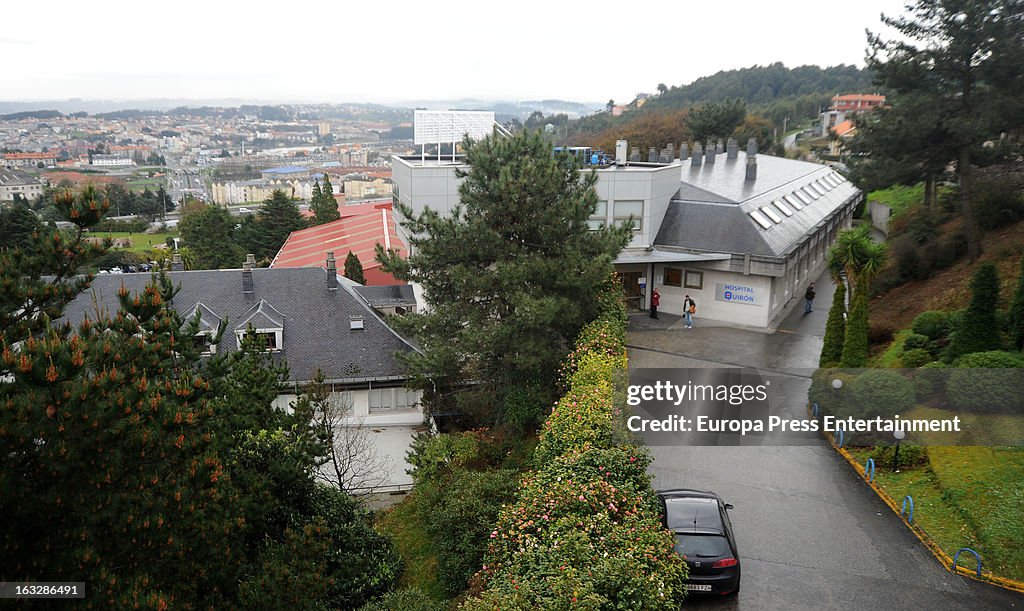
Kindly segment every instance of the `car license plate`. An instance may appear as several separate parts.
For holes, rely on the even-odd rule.
[[[712,586],[709,584],[686,584],[686,589],[689,591],[699,591],[708,592],[712,591]]]

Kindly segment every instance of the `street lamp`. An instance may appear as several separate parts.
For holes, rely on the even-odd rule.
[[[896,445],[894,455],[893,471],[898,473],[898,463],[900,443],[906,436],[906,432],[902,430],[895,430],[893,435],[896,440]]]

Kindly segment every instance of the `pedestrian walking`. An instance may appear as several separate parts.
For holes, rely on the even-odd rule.
[[[693,318],[696,312],[696,302],[688,295],[686,295],[683,304],[683,311],[686,321],[686,328],[693,328]]]
[[[658,308],[660,305],[660,295],[659,291],[655,287],[652,291],[650,307],[650,317],[654,319],[658,319]]]
[[[813,281],[806,290],[805,297],[805,314],[812,312],[812,307],[813,301],[816,295]]]

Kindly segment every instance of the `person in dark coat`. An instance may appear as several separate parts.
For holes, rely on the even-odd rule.
[[[805,314],[812,312],[812,307],[813,301],[816,295],[813,281],[806,290],[805,297]]]
[[[660,304],[660,294],[657,289],[653,289],[651,297],[650,310],[650,317],[654,319],[659,319],[657,311]]]

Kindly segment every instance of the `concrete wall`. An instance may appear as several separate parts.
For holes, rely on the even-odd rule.
[[[868,201],[867,207],[873,227],[887,236],[888,230],[888,224],[891,214],[891,208],[884,204],[874,201]]]

